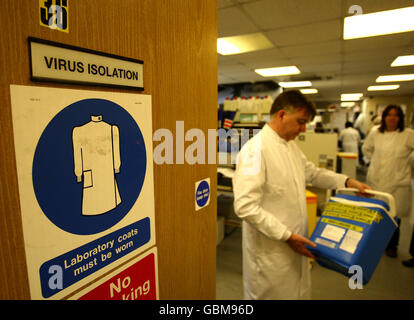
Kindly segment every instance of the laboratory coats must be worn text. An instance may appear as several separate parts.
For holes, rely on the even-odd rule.
[[[344,186],[347,176],[324,169],[316,168],[305,156],[293,141],[286,142],[267,124],[261,131],[244,145],[238,156],[238,161],[233,183],[235,201],[234,205],[236,214],[243,220],[243,271],[244,295],[246,299],[305,299],[310,298],[310,274],[308,258],[294,251],[286,241],[293,232],[307,237],[306,183],[311,183],[317,187],[333,189]]]

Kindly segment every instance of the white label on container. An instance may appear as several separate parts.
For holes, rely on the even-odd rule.
[[[326,240],[318,237],[319,238],[316,238],[315,242],[317,243],[331,248],[335,248],[336,245],[337,244],[331,241]]]
[[[336,242],[339,242],[343,236],[345,232],[345,229],[328,224],[327,224],[324,229],[321,235],[323,237]]]
[[[363,233],[354,231],[352,230],[348,230],[339,248],[352,254],[355,252],[356,248],[362,237]]]

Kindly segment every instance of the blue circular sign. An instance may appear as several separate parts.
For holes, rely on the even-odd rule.
[[[136,201],[141,191],[145,178],[147,158],[143,135],[134,119],[125,109],[113,102],[102,99],[86,99],[73,103],[62,110],[48,123],[39,140],[34,154],[32,176],[35,194],[42,211],[53,224],[70,233],[84,235],[99,233],[113,226],[126,216]]]
[[[209,198],[210,192],[209,184],[205,181],[202,181],[198,186],[196,192],[196,201],[198,206],[200,207],[204,207],[206,204]]]

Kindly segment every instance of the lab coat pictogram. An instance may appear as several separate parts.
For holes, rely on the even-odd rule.
[[[103,214],[115,208],[121,203],[121,199],[116,180],[115,174],[120,172],[121,163],[119,137],[119,128],[115,125],[111,125],[103,121],[102,115],[95,116],[91,114],[91,121],[81,126],[73,128],[72,136],[74,159],[74,171],[78,183],[83,181],[82,215],[98,215]]]

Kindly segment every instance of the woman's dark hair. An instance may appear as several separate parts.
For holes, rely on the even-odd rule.
[[[396,110],[397,112],[398,118],[399,116],[398,128],[400,132],[404,131],[405,126],[404,123],[404,115],[402,110],[400,106],[389,104],[385,109],[382,114],[381,120],[381,124],[379,128],[379,131],[383,133],[384,133],[386,129],[386,125],[385,120],[386,117],[392,109]]]
[[[270,111],[271,116],[275,114],[280,110],[284,110],[292,112],[295,110],[303,108],[307,111],[312,120],[316,114],[316,109],[314,104],[309,100],[298,90],[291,90],[289,91],[285,91],[278,95],[274,101]]]

